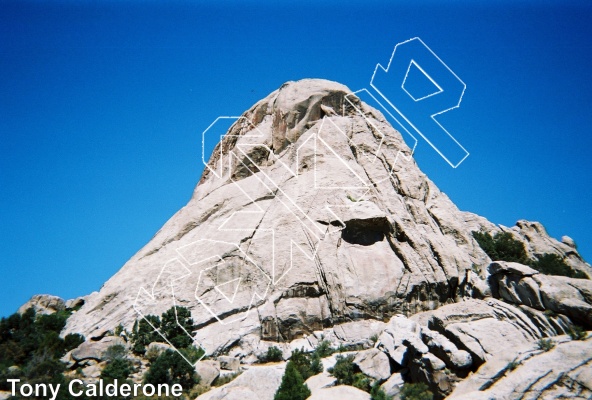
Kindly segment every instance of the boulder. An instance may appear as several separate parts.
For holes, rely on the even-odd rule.
[[[401,374],[399,373],[395,373],[390,376],[388,380],[381,385],[381,389],[385,392],[387,396],[395,397],[399,394],[402,388],[405,383]]]
[[[538,285],[545,308],[568,316],[575,322],[580,324],[589,329],[592,329],[592,295],[592,280],[578,279],[563,277],[548,276],[540,274],[534,277]]]
[[[223,400],[234,399],[239,400],[252,399],[256,400],[273,399],[275,393],[280,386],[286,363],[261,366],[251,366],[230,382],[224,385],[198,396],[198,400]]]
[[[422,354],[421,360],[422,364],[427,368],[432,371],[436,371],[443,370],[446,366],[446,364],[441,360],[437,357],[431,353],[427,353],[423,355]]]
[[[125,341],[119,337],[108,336],[99,341],[86,341],[71,352],[71,358],[78,363],[85,360],[92,360],[101,361],[105,360],[105,355],[110,346],[121,345],[127,348],[127,345]]]
[[[383,381],[389,378],[391,374],[390,363],[387,355],[381,351],[375,348],[363,351],[362,351],[357,354],[354,359],[354,364],[358,366],[363,373],[379,381]]]
[[[519,276],[532,276],[539,273],[539,271],[525,265],[519,263],[513,262],[496,261],[490,264],[488,268],[490,275],[503,274],[511,274]]]
[[[68,309],[78,309],[84,305],[85,301],[85,300],[87,296],[84,296],[73,299],[70,299],[65,302],[65,307]]]
[[[175,348],[167,343],[157,342],[151,342],[146,348],[146,353],[155,353],[160,354],[168,350],[175,350]]]
[[[64,300],[57,296],[50,295],[44,294],[31,296],[31,299],[24,304],[16,311],[20,314],[24,313],[28,308],[33,308],[37,314],[52,314],[58,311],[64,310],[66,307]]]
[[[220,369],[232,371],[238,371],[240,367],[240,361],[238,358],[227,356],[220,356],[216,359],[219,363]]]
[[[565,235],[561,237],[561,242],[574,249],[576,249],[576,245],[574,240],[570,237]]]
[[[371,337],[375,336],[377,337],[384,329],[386,325],[385,322],[373,320],[363,320],[359,321],[354,321],[336,325],[332,328],[336,337],[341,341],[347,343],[359,344],[368,342]]]
[[[366,392],[351,386],[340,385],[332,387],[320,389],[312,393],[308,400],[342,400],[346,399],[351,400],[370,400],[370,395]]]
[[[200,384],[207,386],[210,386],[214,380],[220,376],[220,362],[213,360],[204,360],[198,361],[195,365],[195,369],[196,373],[200,376]]]
[[[85,360],[90,363],[83,368],[82,369],[82,373],[84,377],[91,379],[98,379],[100,376],[103,368],[105,367],[106,363],[103,362],[99,363],[93,360]]]
[[[314,375],[308,378],[305,383],[309,388],[312,392],[318,391],[320,389],[328,387],[335,386],[336,382],[335,378],[327,372],[322,372],[322,373]]]

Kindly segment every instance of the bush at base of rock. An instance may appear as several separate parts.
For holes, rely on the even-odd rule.
[[[105,358],[108,362],[107,364],[101,372],[101,378],[111,382],[116,379],[121,382],[126,380],[133,371],[132,363],[126,358],[126,350],[124,346],[120,345],[115,345],[108,348],[105,354]]]
[[[296,367],[293,361],[289,361],[282,379],[282,381],[274,397],[274,400],[304,400],[311,396],[311,392],[305,383],[303,378]]]
[[[587,331],[586,331],[582,328],[579,326],[575,325],[571,327],[571,328],[568,332],[569,336],[574,340],[582,340],[586,338],[587,336]]]
[[[277,347],[276,346],[273,346],[269,347],[264,357],[263,356],[263,361],[268,362],[278,362],[283,360],[283,354],[281,350]]]
[[[473,236],[480,246],[493,261],[501,261],[516,262],[526,264],[529,262],[523,243],[517,240],[508,232],[498,232],[493,237],[487,232],[484,233],[473,231]]]
[[[540,339],[537,343],[538,348],[541,350],[546,352],[549,351],[555,347],[555,342],[551,339]]]
[[[536,254],[536,260],[531,260],[527,256],[523,243],[517,240],[508,232],[498,232],[493,237],[487,232],[484,233],[473,231],[473,236],[480,246],[493,261],[517,262],[531,267],[546,275],[564,276],[572,278],[587,279],[587,275],[578,270],[574,270],[567,264],[563,258],[556,254],[551,254],[547,253],[541,254]]]
[[[587,279],[587,276],[583,272],[571,269],[569,265],[558,255],[545,253],[541,255],[537,255],[537,260],[530,263],[530,266],[535,269],[544,274],[549,275],[564,276],[572,278]]]
[[[0,369],[9,367],[13,365],[21,366],[25,364],[35,355],[43,355],[58,359],[64,355],[75,344],[84,338],[80,335],[67,335],[68,340],[60,338],[59,334],[64,327],[70,314],[68,311],[59,311],[53,314],[43,315],[37,315],[32,307],[21,314],[17,313],[0,320]]]
[[[198,348],[192,345],[189,346],[184,348],[180,348],[178,349],[181,354],[188,360],[192,363],[194,363],[198,361],[204,357],[205,352],[202,348]]]
[[[336,362],[334,366],[328,370],[337,380],[337,385],[346,385],[353,386],[363,391],[370,392],[372,383],[370,378],[361,372],[353,362],[355,357],[351,355],[346,356],[338,355],[336,357]]]
[[[186,390],[190,389],[199,382],[199,377],[195,372],[194,367],[190,364],[177,352],[170,350],[165,350],[154,362],[150,367],[144,378],[145,382],[153,385],[164,384],[168,385],[179,384]]]
[[[423,383],[405,383],[400,393],[400,400],[432,400],[433,396],[432,392],[428,390],[428,386]]]
[[[370,389],[371,400],[391,400],[392,398],[387,395],[385,391],[381,388],[379,382],[375,382],[372,386],[371,391]]]
[[[188,347],[192,345],[193,341],[192,337],[187,333],[194,331],[194,324],[190,310],[185,307],[179,306],[173,306],[159,316],[148,315],[141,319],[135,321],[131,334],[132,348],[133,352],[137,354],[144,354],[148,345],[153,342],[161,342],[166,343],[165,336],[170,344],[179,349]],[[161,334],[156,331],[157,329]]]
[[[290,360],[298,371],[304,380],[323,371],[323,367],[319,357],[315,354],[308,354],[300,350],[296,349],[292,354]]]
[[[220,376],[213,381],[211,386],[216,387],[222,386],[233,381],[235,379],[243,372],[241,371],[242,372],[237,372],[230,374]]]
[[[76,333],[77,334],[67,334],[64,338],[65,351],[67,352],[73,349],[74,349],[84,342],[85,340],[84,336]]]
[[[330,342],[326,340],[322,340],[318,345],[315,350],[315,354],[317,354],[320,358],[324,358],[329,356],[336,352],[335,351],[332,347],[331,349],[331,344]]]
[[[0,320],[0,390],[11,390],[6,379],[18,379],[29,384],[44,383],[61,384],[59,399],[66,399],[73,398],[67,391],[67,381],[63,374],[66,366],[59,360],[64,354],[84,341],[84,336],[77,334],[68,334],[64,339],[60,338],[59,333],[63,329],[70,314],[68,310],[60,310],[52,314],[38,315],[33,307]]]

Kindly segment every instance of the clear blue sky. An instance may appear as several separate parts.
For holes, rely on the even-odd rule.
[[[567,234],[575,239],[583,256],[592,261],[591,163],[592,95],[592,5],[589,1],[500,1],[485,3],[474,1],[420,1],[320,2],[262,3],[155,1],[4,1],[0,2],[0,316],[12,313],[34,293],[52,293],[68,299],[98,290],[189,198],[202,170],[200,159],[200,134],[219,115],[237,115],[288,80],[312,77],[341,81],[353,90],[367,87],[376,63],[386,64],[396,43],[419,35],[468,85],[461,107],[447,115],[443,123],[472,154],[458,169],[452,169],[423,141],[418,144],[416,158],[421,167],[460,208],[481,214],[494,222],[510,226],[521,218],[541,221],[555,238]]]

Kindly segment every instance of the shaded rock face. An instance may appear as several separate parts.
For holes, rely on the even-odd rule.
[[[467,296],[488,296],[486,267],[491,261],[472,237],[471,231],[511,230],[516,237],[529,243],[528,253],[563,252],[575,268],[588,268],[573,246],[549,238],[540,225],[523,221],[515,228],[499,227],[473,214],[462,212],[418,169],[405,142],[378,111],[361,102],[342,84],[321,80],[290,81],[253,106],[234,123],[216,147],[189,203],[173,216],[135,256],[96,293],[89,295],[83,307],[68,320],[66,332],[78,332],[90,337],[121,324],[129,329],[139,314],[160,314],[174,304],[189,307],[198,328],[195,339],[210,354],[219,353],[254,335],[266,341],[287,341],[349,321],[364,319],[385,321],[395,314],[407,316],[457,302]],[[440,355],[453,365],[467,363],[466,357],[453,360],[442,343]],[[465,348],[476,359],[486,359],[485,350]],[[473,266],[482,266],[481,274],[471,273]]]

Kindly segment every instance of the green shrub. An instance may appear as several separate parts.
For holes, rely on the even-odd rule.
[[[174,306],[162,314],[160,318],[158,316],[148,315],[134,323],[131,336],[132,347],[132,351],[137,354],[144,354],[148,345],[153,342],[161,342],[166,343],[167,339],[177,349],[187,348],[193,344],[192,334],[195,327],[189,308],[178,306]],[[161,332],[163,336],[157,332],[157,330]],[[163,337],[166,337],[166,341]]]
[[[74,334],[67,334],[64,338],[65,351],[67,352],[71,350],[76,348],[85,341],[85,339],[83,335],[76,333]]]
[[[279,348],[275,346],[270,346],[272,347],[269,347],[265,356],[264,355],[264,360],[268,362],[278,362],[283,360],[283,353]]]
[[[127,355],[127,352],[126,347],[120,344],[116,344],[118,345],[113,345],[108,347],[103,356],[105,360],[109,361],[113,361],[119,359],[125,359]]]
[[[211,387],[200,384],[198,384],[191,389],[186,397],[190,400],[196,399],[199,396],[211,390]]]
[[[506,369],[511,371],[516,369],[520,364],[520,362],[515,359],[516,360],[513,360],[507,364]]]
[[[131,361],[127,359],[127,351],[124,345],[112,345],[105,350],[104,359],[108,362],[101,372],[101,378],[110,383],[117,379],[119,385],[125,383],[125,381],[133,371],[133,367]]]
[[[120,336],[125,330],[122,324],[120,323],[114,330],[115,337],[116,336]]]
[[[50,353],[54,358],[58,359],[65,354],[65,349],[64,340],[60,338],[59,333],[53,331],[49,331],[40,335],[40,339],[38,342],[38,346],[35,352],[40,353],[38,352]]]
[[[380,384],[377,380],[372,386],[371,391],[370,389],[371,400],[390,400],[390,398],[384,391],[380,386]]]
[[[144,378],[145,382],[155,385],[163,383],[168,385],[179,384],[187,391],[199,382],[199,377],[195,372],[193,365],[186,362],[180,354],[172,350],[165,350],[152,364],[149,369]]]
[[[32,385],[41,384],[61,384],[58,400],[74,400],[67,390],[67,381],[63,374],[66,366],[59,360],[66,352],[79,345],[85,339],[81,335],[75,334],[68,335],[63,339],[58,335],[65,325],[71,311],[60,311],[53,314],[43,315],[37,315],[32,307],[21,314],[16,313],[6,318],[0,319],[0,390],[9,390],[6,379],[18,378],[27,383]],[[19,368],[7,370],[12,366],[16,366]],[[16,395],[16,399],[23,398]],[[85,400],[83,397],[77,400]]]
[[[181,354],[188,360],[192,363],[195,363],[204,357],[205,352],[202,348],[198,348],[192,345],[184,348],[178,349]]]
[[[24,369],[25,375],[28,380],[38,379],[39,380],[48,379],[56,375],[61,374],[65,371],[65,365],[58,360],[45,353],[46,354],[34,356],[27,364]]]
[[[21,314],[17,313],[0,320],[0,368],[14,365],[23,366],[31,361],[33,357],[40,356],[59,359],[69,350],[78,344],[83,337],[79,335],[68,335],[64,340],[58,335],[63,328],[70,313],[62,311],[47,315],[37,315],[32,307]]]
[[[354,357],[353,355],[344,356],[340,355],[336,355],[336,362],[333,367],[328,369],[329,373],[336,378],[337,384],[348,385],[353,385],[354,382],[355,366],[353,363]]]
[[[541,255],[537,255],[537,260],[531,263],[531,267],[546,275],[553,275],[564,276],[574,278],[587,279],[587,276],[581,271],[574,270],[567,264],[563,258],[556,254],[550,254],[546,253]]]
[[[379,338],[378,334],[373,334],[370,338],[370,340],[369,338],[371,344],[374,345],[378,342]]]
[[[146,350],[144,354],[144,358],[148,360],[149,362],[153,363],[158,357],[162,352],[162,349],[161,349],[157,347],[152,347],[147,350]]]
[[[36,323],[42,331],[51,331],[59,333],[65,326],[70,313],[66,311],[59,311],[52,314],[40,315],[37,318]]]
[[[281,385],[275,393],[274,400],[306,400],[311,394],[311,393],[308,387],[304,382],[305,381],[298,370],[293,361],[289,361],[282,379]]]
[[[400,400],[433,400],[433,394],[429,389],[428,391],[428,386],[424,383],[405,383],[400,393]]]
[[[132,351],[137,354],[144,354],[148,345],[153,342],[164,341],[162,337],[156,331],[156,329],[160,329],[161,322],[159,316],[148,315],[136,321],[135,322],[132,329],[131,339],[132,345]]]
[[[353,379],[352,386],[369,393],[371,389],[371,382],[370,378],[366,375],[360,372],[353,374]]]
[[[493,261],[501,261],[516,262],[524,264],[528,264],[529,262],[523,243],[517,240],[508,232],[498,232],[493,237],[487,232],[483,233],[474,231],[472,233],[479,245]]]
[[[193,331],[195,328],[190,310],[185,307],[178,306],[174,306],[162,314],[161,319],[161,330],[164,336],[168,339],[171,344],[177,348],[185,348],[193,344]]]
[[[117,358],[110,361],[101,372],[101,378],[108,382],[112,382],[116,379],[121,382],[126,380],[133,371],[132,364],[128,359],[124,358]]]
[[[326,340],[322,340],[318,345],[315,350],[315,352],[320,358],[324,358],[329,356],[333,354],[335,350],[331,348],[331,344],[330,342]]]
[[[324,368],[324,367],[320,358],[317,354],[313,353],[311,357],[311,361],[310,368],[312,375],[320,374],[319,373],[323,372]]]
[[[540,339],[537,343],[538,348],[546,352],[549,351],[555,347],[555,342],[551,339]]]
[[[306,380],[311,376],[315,375],[323,371],[322,362],[321,364],[320,359],[317,354],[307,354],[301,350],[295,349],[290,357],[290,361],[293,365],[298,371],[304,380]]]
[[[587,333],[582,327],[575,325],[568,331],[569,336],[574,340],[582,340],[586,338],[587,337]]]
[[[221,375],[215,379],[212,383],[212,386],[216,387],[224,385],[232,381],[238,377],[242,372],[243,371],[239,371],[231,374]]]

